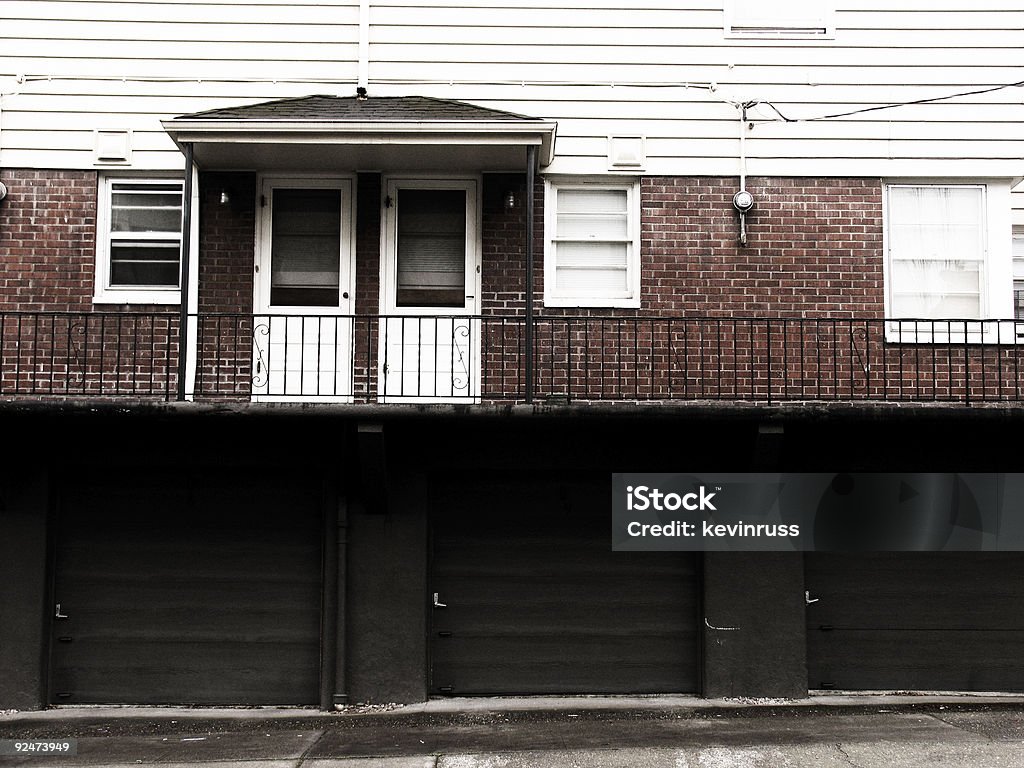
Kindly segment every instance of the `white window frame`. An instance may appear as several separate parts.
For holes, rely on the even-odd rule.
[[[1013,272],[1013,294],[1012,315],[1016,320],[1018,310],[1016,297],[1018,283],[1024,291],[1024,225],[1013,226],[1011,244],[1011,256]],[[1018,338],[1024,337],[1024,317],[1017,322],[1016,332]]]
[[[913,343],[946,343],[950,342],[985,343],[1012,343],[1015,336],[1013,325],[1013,276],[1010,210],[1010,182],[1005,180],[925,179],[885,179],[883,183],[883,256],[884,305],[886,321],[885,337],[888,342]],[[941,319],[919,323],[899,323],[892,320],[891,290],[893,286],[890,247],[890,189],[895,187],[945,187],[978,188],[982,189],[983,223],[983,256],[981,264],[980,311],[981,319],[989,322],[959,323],[946,327]]]
[[[94,289],[93,301],[97,304],[181,304],[181,245],[184,236],[181,223],[177,234],[179,245],[179,275],[178,286],[173,287],[151,286],[110,286],[111,241],[116,239],[111,231],[113,186],[117,183],[148,184],[181,184],[184,214],[184,181],[179,177],[143,176],[101,174],[99,180],[97,214]],[[126,234],[126,239],[148,239],[148,233]],[[152,233],[152,239],[169,239],[170,233]]]
[[[606,308],[639,308],[641,304],[641,231],[640,178],[591,179],[583,178],[547,178],[545,182],[545,204],[544,221],[545,237],[544,260],[544,302],[547,307]],[[557,235],[558,194],[560,190],[576,190],[580,189],[625,191],[627,198],[628,232],[624,241],[627,245],[626,276],[627,291],[618,295],[574,295],[557,291],[555,278],[557,245],[561,240]]]
[[[726,38],[745,39],[783,39],[830,40],[835,38],[835,7],[834,0],[817,0],[812,4],[815,9],[814,17],[780,19],[772,16],[767,10],[771,4],[765,3],[766,15],[762,18],[740,18],[737,0],[726,0],[724,8],[724,33]]]

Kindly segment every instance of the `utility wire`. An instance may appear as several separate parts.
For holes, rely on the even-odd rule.
[[[784,122],[811,122],[838,118],[904,106],[932,103],[962,97],[989,93],[1011,88],[1024,86],[1024,80],[1013,83],[1005,84],[991,87],[941,96],[896,103],[874,106],[845,112],[806,118],[791,118],[786,116],[772,103],[768,101],[757,101],[754,105],[763,105],[771,108]]]

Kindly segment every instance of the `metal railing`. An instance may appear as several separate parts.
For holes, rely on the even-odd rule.
[[[526,326],[523,316],[295,315],[205,313],[189,317],[188,395],[196,400],[317,400],[347,402],[521,402],[527,399],[556,402],[729,401],[773,404],[788,401],[1021,402],[1024,398],[1024,322],[1009,320],[893,320],[871,319],[544,315],[534,319],[531,382],[527,382]],[[171,313],[110,313],[0,312],[0,397],[172,398],[176,397],[179,317]]]

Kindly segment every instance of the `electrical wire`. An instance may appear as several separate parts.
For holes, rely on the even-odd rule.
[[[1024,86],[1024,80],[1018,82],[940,96],[869,107],[845,112],[806,118],[791,118],[783,114],[771,101],[756,101],[754,106],[759,105],[770,107],[784,122],[809,122],[840,118],[876,111],[906,106],[931,103],[969,96],[989,93],[1011,88]]]

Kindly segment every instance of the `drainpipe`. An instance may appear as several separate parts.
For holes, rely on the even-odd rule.
[[[188,313],[190,265],[192,185],[193,171],[193,144],[187,141],[183,146],[185,162],[181,257],[181,271],[178,355],[177,386],[177,401],[184,401],[186,394],[188,325]]]
[[[536,161],[536,146],[527,146],[526,193],[526,250],[525,339],[526,356],[525,365],[525,401],[528,405],[533,403],[534,389],[533,373],[534,365],[534,225],[535,221],[534,200],[534,187],[535,179],[534,172]]]

